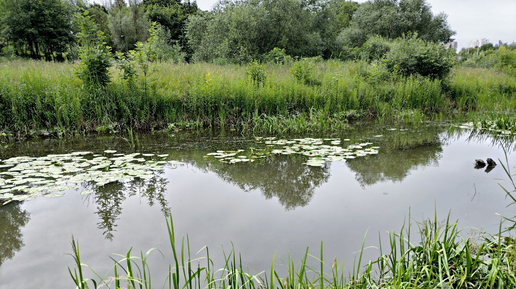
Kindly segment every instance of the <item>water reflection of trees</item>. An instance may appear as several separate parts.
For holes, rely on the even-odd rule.
[[[15,253],[19,251],[24,245],[23,241],[22,228],[27,224],[30,219],[30,214],[25,210],[21,210],[21,203],[16,202],[0,207],[0,267],[3,263],[3,262],[14,257]]]
[[[162,177],[159,173],[155,173],[154,177],[147,179],[136,178],[125,182],[115,182],[99,187],[92,186],[95,192],[95,201],[97,208],[96,213],[99,217],[98,229],[102,230],[106,239],[112,240],[117,226],[116,222],[119,218],[122,212],[122,203],[129,197],[137,196],[147,199],[149,206],[153,206],[158,203],[164,215],[168,216],[170,209],[168,202],[165,197],[166,187],[168,180]]]
[[[286,210],[290,210],[307,205],[313,197],[316,188],[328,181],[330,174],[326,168],[315,168],[304,165],[306,161],[306,157],[295,155],[283,156],[271,157],[259,160],[253,163],[228,165],[220,163],[213,163],[210,169],[219,175],[219,177],[228,182],[236,185],[245,191],[260,190],[267,199],[277,197],[280,203]]]
[[[389,134],[379,141],[380,154],[361,159],[350,160],[348,163],[349,168],[356,173],[356,180],[363,186],[372,185],[379,182],[392,181],[401,181],[410,174],[410,171],[418,167],[423,166],[437,165],[438,161],[441,157],[442,145],[439,134],[432,130],[427,131],[421,131],[414,133],[397,133]]]

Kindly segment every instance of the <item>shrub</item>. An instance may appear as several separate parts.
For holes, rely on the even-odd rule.
[[[259,64],[257,61],[252,61],[254,62],[249,63],[246,68],[246,73],[251,80],[253,84],[257,87],[264,84],[266,80],[266,75],[265,68],[264,66]]]
[[[264,61],[268,63],[283,64],[288,63],[292,61],[292,57],[286,54],[285,49],[281,49],[277,47],[273,49],[264,56]]]
[[[426,42],[413,36],[414,37],[398,39],[393,42],[391,49],[386,55],[384,62],[385,67],[391,72],[404,76],[417,75],[426,76],[432,78],[444,79],[448,76],[454,63],[454,56],[452,51],[446,49],[443,45],[434,43]]]
[[[384,38],[378,36],[374,36],[369,38],[360,50],[360,55],[363,60],[370,61],[379,60],[384,58],[386,54],[390,51],[392,42],[391,42]]]
[[[301,82],[307,85],[319,85],[322,83],[314,77],[314,70],[315,66],[313,62],[309,59],[300,59],[302,60],[296,62],[291,69],[291,73],[297,81]]]
[[[99,31],[92,18],[88,15],[88,11],[85,11],[84,14],[77,14],[77,23],[79,24],[80,30],[78,35],[79,49],[79,57],[81,61],[76,69],[76,73],[81,80],[88,86],[104,86],[111,81],[108,70],[111,65],[112,57],[110,52],[111,48],[106,45],[104,33]]]

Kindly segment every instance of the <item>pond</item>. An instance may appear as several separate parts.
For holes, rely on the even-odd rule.
[[[0,207],[0,288],[69,288],[74,286],[67,270],[74,265],[70,253],[72,236],[79,241],[82,260],[102,276],[109,271],[113,263],[109,256],[120,259],[112,253],[125,254],[131,247],[135,256],[152,248],[160,249],[165,258],[157,251],[151,254],[150,260],[155,286],[161,287],[168,265],[172,263],[165,217],[172,213],[177,236],[188,236],[193,259],[201,248],[208,245],[212,259],[220,263],[232,248],[241,254],[244,265],[253,274],[269,269],[275,255],[275,265],[280,272],[290,256],[298,263],[308,247],[311,254],[318,255],[322,241],[327,264],[335,257],[347,268],[352,268],[356,252],[365,244],[365,261],[378,256],[378,236],[388,239],[387,231],[399,231],[408,221],[419,222],[436,215],[443,221],[450,213],[452,220],[458,220],[465,236],[474,236],[480,232],[497,233],[501,219],[498,214],[511,217],[515,214],[499,184],[509,187],[508,177],[500,164],[493,168],[474,169],[474,159],[505,160],[505,148],[510,164],[510,169],[514,167],[512,142],[476,134],[470,130],[438,125],[424,125],[414,128],[365,124],[332,135],[265,138],[216,133],[169,133],[139,134],[134,142],[119,136],[105,136],[56,140],[36,140],[4,146],[0,152],[3,196],[31,196],[24,201],[11,201]],[[32,174],[31,183],[16,183],[32,193],[7,192],[17,180],[16,173]],[[106,179],[108,172],[118,172]]]

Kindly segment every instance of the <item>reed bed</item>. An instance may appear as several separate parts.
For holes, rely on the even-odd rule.
[[[315,63],[308,81],[300,81],[291,74],[292,65],[264,65],[263,79],[257,82],[249,77],[246,66],[230,65],[157,63],[146,78],[141,77],[131,83],[123,80],[118,70],[112,68],[110,72],[112,81],[105,87],[86,87],[74,74],[74,64],[21,60],[0,61],[0,133],[17,137],[65,133],[81,133],[109,131],[125,131],[129,128],[148,130],[171,126],[176,128],[195,127],[212,127],[273,133],[333,130],[345,127],[347,122],[359,118],[379,118],[383,120],[411,120],[431,119],[438,115],[448,115],[454,111],[476,111],[481,110],[502,111],[513,110],[516,106],[516,79],[498,72],[482,69],[456,68],[450,80],[443,81],[414,76],[400,77],[377,72],[373,65],[357,62],[323,61]]]

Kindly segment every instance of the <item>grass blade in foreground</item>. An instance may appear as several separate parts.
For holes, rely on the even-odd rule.
[[[269,277],[264,272],[254,275],[245,272],[241,255],[237,260],[234,246],[225,257],[223,269],[215,271],[207,246],[199,251],[206,249],[206,258],[192,259],[190,253],[189,238],[183,239],[181,252],[176,251],[175,236],[172,217],[167,220],[167,225],[174,262],[169,267],[167,278],[161,287],[172,289],[198,289],[202,288],[215,289],[231,289],[242,288],[246,289],[327,288],[335,289],[368,288],[516,288],[515,266],[516,262],[516,241],[510,237],[489,236],[480,244],[476,245],[470,240],[460,238],[456,222],[450,222],[449,214],[444,222],[439,222],[436,215],[433,220],[427,220],[419,224],[419,244],[413,244],[410,240],[410,225],[403,226],[399,234],[389,233],[390,252],[374,261],[370,261],[361,269],[365,240],[358,254],[358,262],[352,269],[352,275],[346,278],[343,266],[339,268],[336,257],[333,261],[331,273],[324,275],[323,246],[321,241],[320,257],[311,256],[307,250],[297,271],[293,260],[289,257],[287,274],[283,279],[274,267],[276,257],[273,255]],[[83,289],[90,288],[87,284],[88,280],[95,289],[99,283],[108,288],[114,283],[114,288],[152,288],[152,283],[150,269],[146,259],[153,248],[144,255],[132,256],[130,249],[120,261],[115,261],[114,278],[101,277],[81,261],[78,243],[72,237],[72,247],[76,268],[68,270],[76,288]],[[309,254],[319,265],[318,269],[309,268],[307,258]],[[86,279],[82,267],[88,267],[97,279]],[[118,267],[127,273],[126,277],[118,275]],[[196,268],[192,268],[192,262],[198,262]],[[378,271],[373,270],[373,264],[377,264]],[[140,260],[141,268],[136,261]]]

